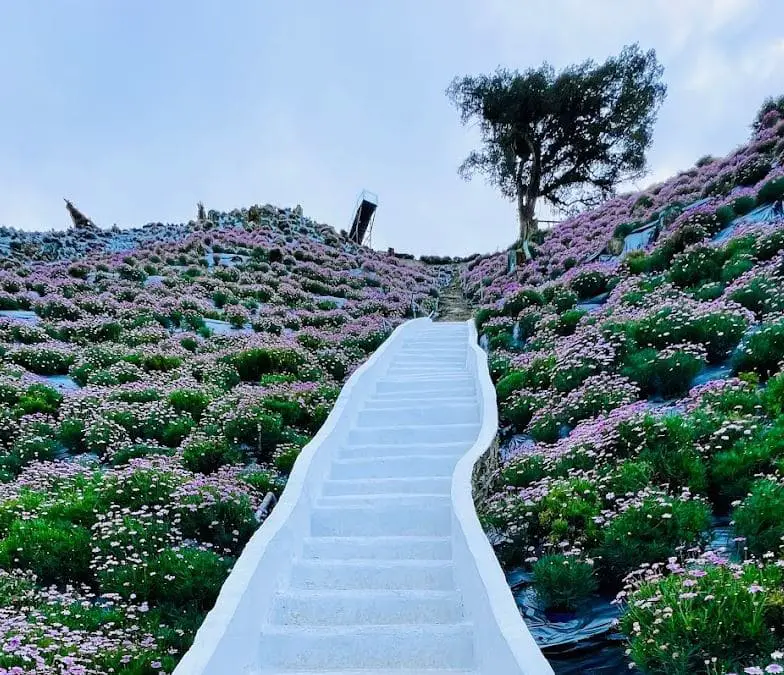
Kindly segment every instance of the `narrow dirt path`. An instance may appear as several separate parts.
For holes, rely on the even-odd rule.
[[[439,312],[436,320],[445,322],[450,321],[465,321],[471,318],[473,314],[470,303],[464,295],[462,289],[460,281],[460,267],[453,270],[454,273],[452,281],[441,293],[439,301]]]

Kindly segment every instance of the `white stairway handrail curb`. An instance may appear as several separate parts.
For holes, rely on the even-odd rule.
[[[469,360],[473,354],[479,400],[482,408],[482,423],[478,438],[473,446],[457,463],[453,477],[451,495],[455,521],[462,531],[469,552],[476,562],[476,568],[490,607],[490,611],[499,632],[509,649],[511,660],[517,668],[515,675],[552,675],[553,671],[525,625],[499,563],[478,519],[473,498],[473,474],[475,465],[495,441],[498,425],[498,415],[495,390],[490,377],[487,365],[487,354],[479,347],[476,328],[473,321],[469,319]]]
[[[429,320],[425,318],[408,320],[397,327],[385,341],[348,379],[323,425],[298,456],[281,497],[271,514],[248,542],[223,585],[213,608],[209,611],[195,637],[193,644],[174,670],[173,675],[199,675],[206,672],[211,660],[219,645],[259,564],[273,539],[280,533],[303,494],[311,465],[318,450],[334,430],[357,384],[391,347],[401,339],[401,334]]]

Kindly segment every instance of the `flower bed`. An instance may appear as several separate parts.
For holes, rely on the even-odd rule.
[[[737,225],[725,236],[724,229],[759,206],[781,198],[782,172],[771,159],[772,149],[784,135],[784,119],[761,129],[749,145],[723,159],[712,159],[644,193],[619,197],[560,225],[543,237],[534,258],[508,274],[499,255],[472,260],[463,274],[465,288],[480,306],[475,317],[480,334],[486,334],[504,434],[529,439],[504,457],[492,495],[480,509],[503,564],[529,585],[518,601],[531,604],[531,617],[543,608],[558,612],[590,612],[618,597],[630,668],[663,675],[783,672],[782,602],[784,474],[784,304],[784,221]],[[588,261],[608,242],[654,220],[662,232],[647,248],[624,258]],[[558,630],[542,631],[539,618],[533,630],[551,650]],[[717,523],[731,532],[722,552],[715,534]],[[586,637],[577,629],[559,631],[562,643]]]
[[[97,234],[103,246],[78,262],[4,261],[0,274],[3,307],[32,309],[37,323],[11,315],[0,319],[0,594],[2,598],[0,673],[95,674],[159,675],[172,672],[244,546],[259,524],[258,510],[267,492],[280,492],[298,454],[325,420],[345,380],[410,312],[412,297],[421,308],[432,308],[438,293],[437,272],[419,263],[377,253],[342,241],[333,230],[273,208],[210,215],[210,221],[154,229],[157,239],[143,229],[120,235]],[[47,384],[45,378],[68,375],[73,386],[63,391]],[[119,254],[110,251],[121,236],[134,243]]]

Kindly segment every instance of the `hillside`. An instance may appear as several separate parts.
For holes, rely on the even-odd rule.
[[[774,111],[746,145],[724,159],[704,158],[692,169],[639,193],[618,197],[539,236],[532,260],[510,267],[506,252],[464,259],[458,279],[442,266],[360,247],[296,210],[265,206],[222,213],[212,210],[193,222],[108,230],[89,225],[55,233],[0,229],[0,581],[4,643],[0,674],[170,674],[215,598],[234,561],[282,489],[299,451],[319,429],[347,378],[405,318],[441,307],[445,316],[463,320],[473,306],[482,344],[488,351],[499,403],[502,461],[481,515],[530,628],[559,673],[681,673],[781,672],[784,581],[784,211],[784,121]]]
[[[229,213],[209,212],[205,220],[111,232],[87,228],[58,233],[3,232],[8,254],[0,264],[0,442],[0,586],[4,643],[0,673],[59,673],[123,673],[151,675],[171,672],[215,598],[236,556],[264,517],[261,505],[268,492],[279,494],[296,457],[325,419],[345,379],[412,311],[412,301],[425,312],[434,306],[439,286],[438,274],[422,264],[352,245],[331,229],[303,218],[299,210],[255,207]]]
[[[503,461],[493,496],[483,507],[483,516],[538,641],[565,673],[613,673],[637,666],[642,673],[782,672],[782,595],[784,591],[784,372],[784,211],[784,119],[772,111],[748,144],[724,158],[700,160],[694,168],[640,193],[619,197],[565,222],[539,239],[534,258],[509,271],[505,252],[469,263],[463,274],[464,288],[478,306],[476,321],[490,354],[504,432]],[[605,651],[599,662],[561,661],[557,654],[576,646]],[[616,616],[628,641],[628,656],[606,649]]]

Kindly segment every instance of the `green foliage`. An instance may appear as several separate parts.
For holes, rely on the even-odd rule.
[[[595,270],[580,273],[572,279],[570,285],[573,291],[575,291],[580,300],[586,300],[602,293],[607,289],[609,278],[601,272]]]
[[[207,474],[213,473],[225,465],[241,463],[244,454],[235,447],[228,445],[222,438],[207,438],[203,440],[187,444],[183,451],[183,465],[192,472]]]
[[[260,348],[251,348],[226,357],[225,361],[235,367],[242,381],[257,382],[261,376],[268,373],[287,372],[293,372],[302,362],[302,357],[294,350],[279,348],[274,349]]]
[[[653,51],[643,53],[636,44],[600,65],[589,60],[556,73],[548,63],[523,73],[499,70],[492,75],[454,79],[446,93],[460,112],[463,123],[477,119],[484,149],[470,154],[460,169],[462,175],[470,176],[476,172],[486,175],[507,198],[522,197],[523,213],[535,213],[536,200],[541,197],[558,206],[577,200],[587,205],[608,195],[619,182],[640,175],[645,166],[645,151],[650,146],[656,112],[667,90],[661,81],[662,70]],[[527,228],[530,222],[520,222]]]
[[[749,336],[744,347],[736,353],[733,364],[736,373],[754,371],[765,380],[779,370],[779,365],[784,357],[784,321],[772,324],[766,324],[758,331]]]
[[[760,189],[758,193],[758,201],[762,203],[769,202],[773,202],[784,198],[784,176],[780,176],[765,183]]]
[[[757,476],[772,471],[776,460],[784,456],[784,425],[780,423],[762,433],[759,437],[751,439],[744,438],[735,443],[730,449],[722,451],[713,456],[710,463],[711,483],[711,495],[719,510],[726,511],[733,501],[742,499],[748,494]]]
[[[229,570],[230,561],[210,551],[187,548],[177,549],[167,549],[146,561],[145,565],[125,564],[98,575],[102,592],[114,592],[127,599],[133,596],[139,601],[147,601],[154,605],[170,606],[175,610],[197,611],[204,612],[211,609]]]
[[[750,493],[733,513],[735,528],[738,535],[746,538],[746,544],[751,552],[760,556],[768,552],[778,552],[784,544],[784,521],[781,516],[784,511],[784,484],[774,479],[762,479],[754,483]]]
[[[523,429],[527,426],[535,412],[540,408],[542,404],[540,399],[528,393],[521,393],[513,396],[500,406],[500,416],[503,421],[507,422],[517,429]]]
[[[27,520],[16,520],[11,526],[9,533],[0,543],[0,565],[5,569],[26,568],[34,572],[42,584],[75,584],[89,581],[92,575],[90,568],[91,556],[90,532],[86,528],[69,523],[52,521],[42,518],[35,518]]]
[[[706,504],[697,500],[683,500],[668,498],[664,496],[653,496],[647,498],[638,505],[633,505],[611,520],[604,530],[600,551],[602,572],[611,580],[618,582],[628,573],[638,568],[641,564],[653,561],[663,561],[675,554],[680,545],[692,545],[699,540],[710,524],[710,511]]]
[[[168,398],[169,402],[176,411],[180,413],[188,413],[197,423],[201,418],[202,414],[210,402],[210,397],[202,391],[190,389],[180,389],[171,392]]]
[[[593,565],[576,557],[555,554],[543,556],[533,565],[533,583],[537,596],[546,609],[566,611],[573,611],[578,609],[597,591],[598,583],[593,573]]]
[[[704,361],[695,355],[684,351],[677,351],[664,355],[651,348],[647,348],[627,355],[621,373],[637,383],[644,394],[654,394],[665,398],[669,398],[684,394],[688,391],[694,378],[704,365]]]
[[[743,673],[746,666],[770,663],[770,654],[781,647],[778,632],[782,623],[782,570],[773,564],[736,566],[703,564],[687,572],[672,574],[644,584],[628,598],[619,628],[629,638],[629,656],[642,672],[660,675],[684,675],[690,673]]]

